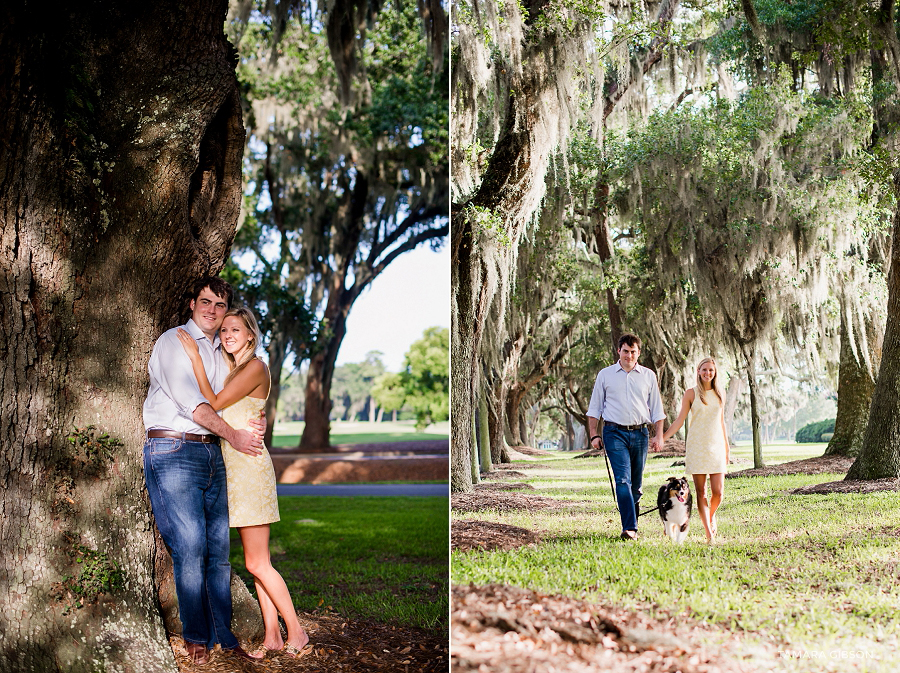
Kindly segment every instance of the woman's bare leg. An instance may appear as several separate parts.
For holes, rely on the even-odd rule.
[[[255,586],[259,600],[265,628],[265,636],[263,646],[269,650],[279,650],[283,648],[284,642],[281,633],[277,610],[272,600],[266,592],[264,586],[257,580]]]
[[[707,502],[706,489],[706,474],[692,474],[695,487],[695,497],[700,518],[705,530],[708,542],[712,541],[713,535],[710,525],[709,511]]]
[[[724,489],[724,473],[709,474],[710,480],[710,487],[711,495],[709,505],[709,516],[711,529],[713,536],[717,535],[717,525],[716,512],[721,503]]]
[[[270,631],[279,631],[278,641],[280,639],[280,632],[276,613],[280,613],[287,627],[287,643],[301,650],[309,641],[307,634],[300,624],[287,587],[282,577],[271,565],[269,550],[269,524],[263,525],[242,527],[238,529],[242,540],[247,570],[254,576],[257,586],[261,586],[264,591],[258,592],[266,630],[266,639],[269,640]],[[266,603],[270,604],[274,610],[270,610]]]

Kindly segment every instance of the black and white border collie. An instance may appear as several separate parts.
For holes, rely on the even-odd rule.
[[[688,525],[692,510],[692,496],[688,482],[686,478],[669,477],[666,483],[659,489],[657,501],[665,533],[676,543],[682,543],[687,535]]]

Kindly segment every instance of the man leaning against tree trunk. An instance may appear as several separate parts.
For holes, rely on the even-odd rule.
[[[177,327],[164,333],[156,342],[149,363],[150,389],[142,410],[147,436],[143,451],[145,480],[157,526],[171,554],[183,636],[189,656],[196,665],[208,662],[210,649],[217,643],[226,651],[242,658],[253,660],[240,646],[230,627],[232,612],[229,553],[229,526],[225,469],[219,438],[224,437],[236,449],[250,455],[260,455],[261,437],[265,430],[265,422],[255,423],[259,436],[245,430],[234,430],[215,412],[201,392],[188,357],[177,336]],[[227,371],[218,332],[233,297],[232,287],[220,278],[207,277],[196,282],[190,306],[192,317],[183,328],[196,339],[208,378],[216,392],[221,391]]]

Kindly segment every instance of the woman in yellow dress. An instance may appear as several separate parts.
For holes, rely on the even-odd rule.
[[[246,568],[254,577],[265,628],[264,650],[281,650],[292,656],[298,656],[310,640],[300,624],[285,582],[271,564],[269,549],[270,524],[279,520],[275,475],[271,458],[264,445],[260,456],[250,456],[239,452],[223,440],[222,453],[225,462],[230,526],[238,528],[244,550]],[[178,335],[190,359],[201,391],[215,410],[223,410],[223,419],[236,429],[247,428],[249,420],[260,417],[270,390],[270,378],[266,365],[255,354],[260,341],[260,332],[255,318],[249,309],[241,307],[227,312],[219,332],[224,357],[231,369],[218,396],[211,389],[195,340],[185,330],[179,330]],[[282,639],[277,613],[282,615],[287,627],[287,643]],[[266,653],[262,651],[253,655],[261,658]]]
[[[705,358],[699,363],[697,371],[697,385],[684,393],[679,415],[664,434],[664,441],[678,432],[690,412],[690,419],[685,450],[685,472],[693,477],[699,514],[709,542],[715,539],[717,532],[716,512],[721,503],[730,449],[724,422],[724,400],[717,382],[717,368],[713,358]],[[708,474],[711,494],[707,504],[706,482]]]

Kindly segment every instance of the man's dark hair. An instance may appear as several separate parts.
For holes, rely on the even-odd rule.
[[[208,288],[219,297],[226,300],[227,308],[231,308],[234,293],[231,285],[226,281],[217,277],[207,276],[197,280],[194,284],[191,296],[191,300],[196,301],[203,290]]]
[[[633,334],[626,333],[619,338],[617,347],[617,351],[621,349],[623,345],[627,344],[629,347],[641,349],[641,342],[640,338]]]

